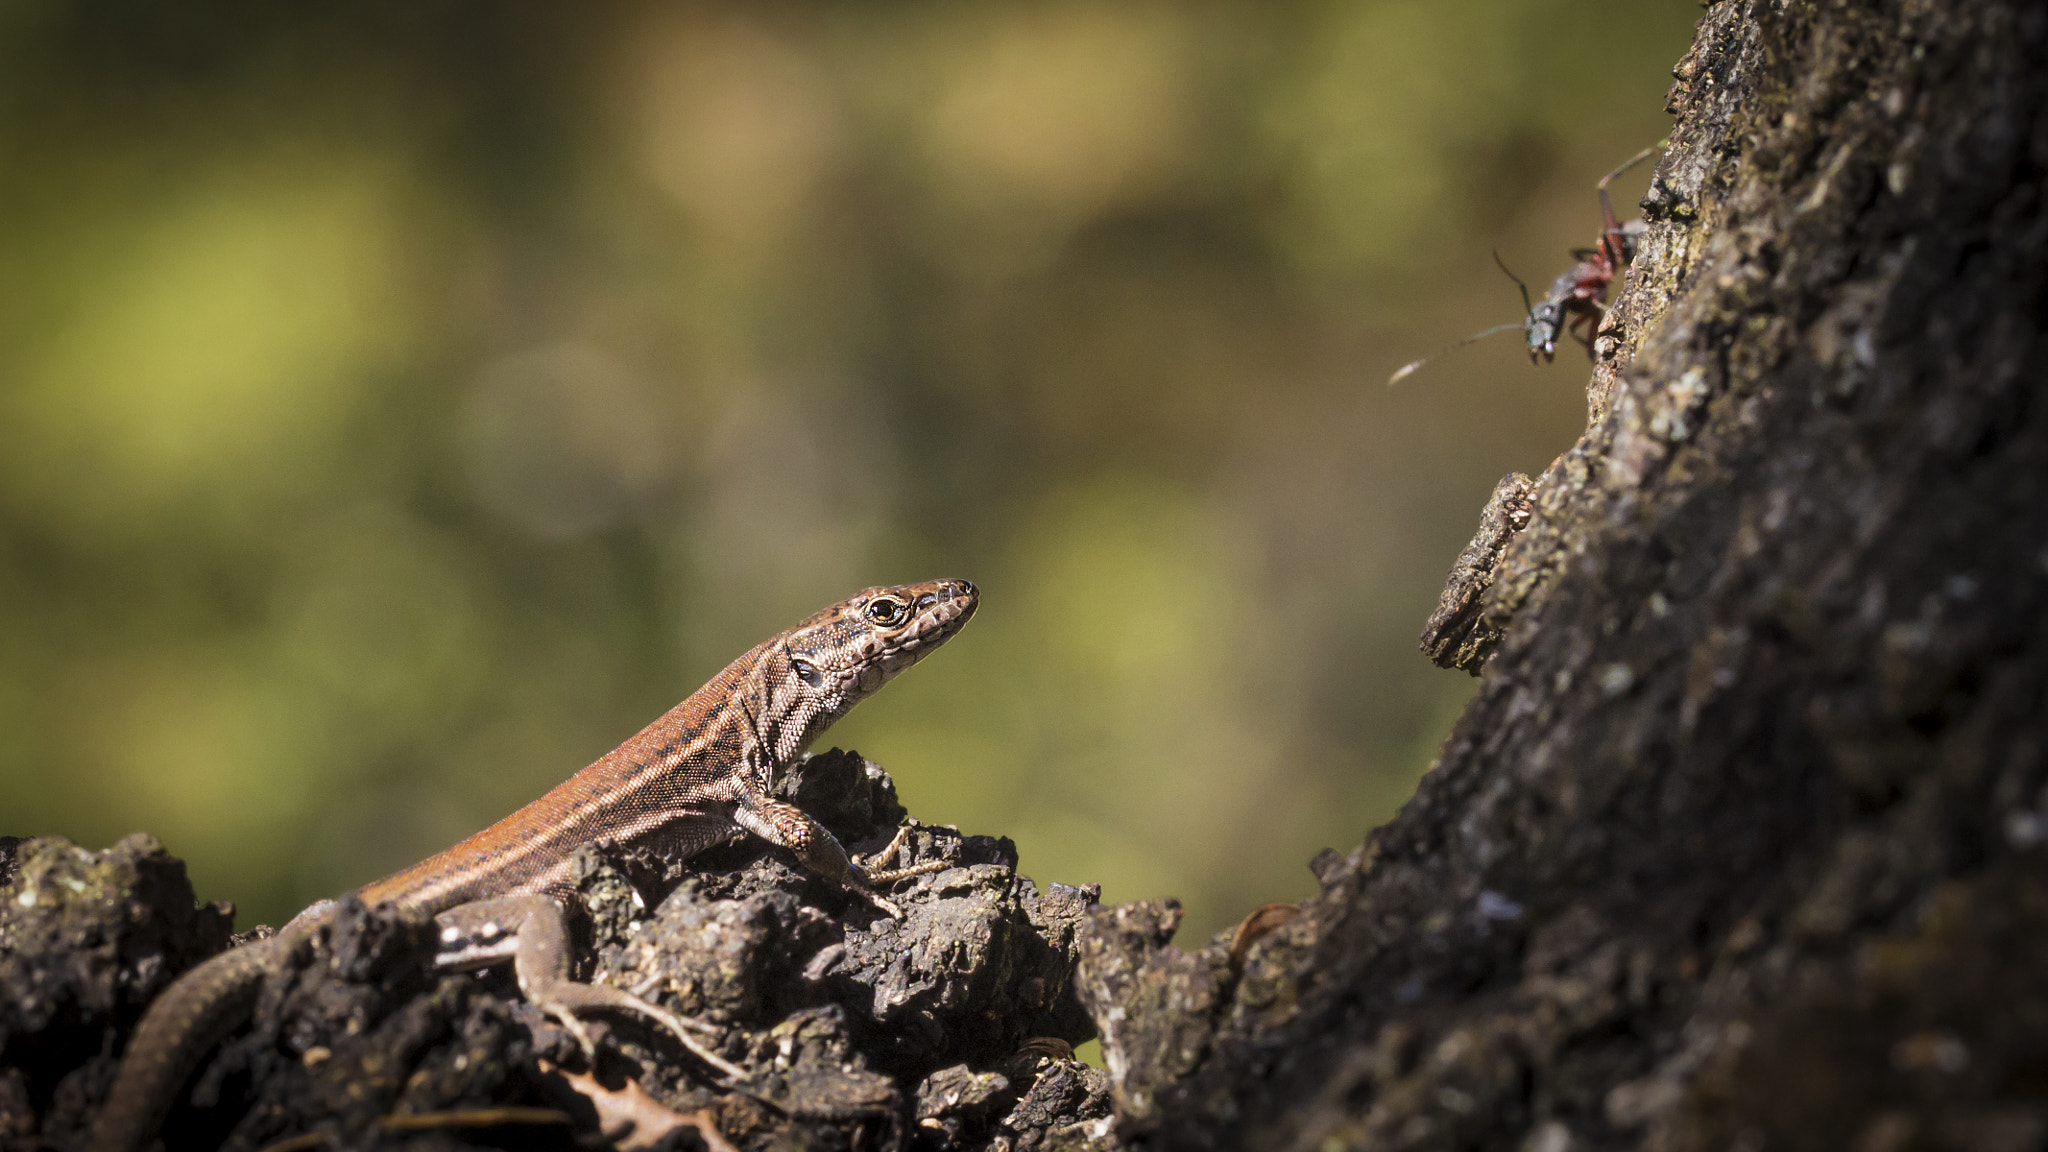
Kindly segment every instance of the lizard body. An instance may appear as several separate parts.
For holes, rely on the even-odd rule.
[[[572,856],[584,844],[646,845],[683,858],[748,832],[788,849],[809,869],[897,916],[901,913],[869,886],[926,870],[873,871],[853,861],[833,835],[801,810],[767,795],[778,776],[817,736],[861,700],[956,633],[977,607],[977,589],[964,580],[867,589],[749,650],[689,697],[610,753],[510,816],[444,851],[355,892],[364,903],[439,920],[447,967],[474,967],[511,957],[522,993],[591,1047],[575,1014],[597,1008],[633,1011],[661,1023],[698,1057],[732,1078],[742,1073],[689,1036],[685,1022],[621,989],[571,982],[561,904]],[[333,918],[333,901],[320,901],[272,937],[218,955],[183,975],[149,1006],[122,1056],[116,1079],[87,1143],[88,1152],[138,1152],[150,1141],[178,1091],[206,1051],[246,1019],[268,974],[278,971]]]

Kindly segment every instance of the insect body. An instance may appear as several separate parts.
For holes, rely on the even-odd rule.
[[[1639,219],[1624,225],[1616,221],[1605,184],[1622,170],[1618,170],[1603,181],[1599,190],[1604,226],[1597,248],[1573,250],[1577,263],[1554,280],[1548,293],[1540,302],[1531,305],[1526,285],[1503,264],[1499,265],[1522,290],[1526,313],[1523,323],[1531,363],[1552,361],[1559,337],[1568,333],[1587,347],[1589,359],[1592,355],[1591,333],[1604,313],[1608,284],[1632,261],[1643,225]]]
[[[1640,152],[1601,179],[1597,186],[1602,213],[1602,231],[1595,248],[1572,250],[1577,263],[1554,280],[1546,296],[1532,304],[1526,284],[1504,265],[1496,251],[1495,262],[1520,287],[1525,307],[1524,320],[1489,327],[1444,351],[1455,350],[1497,333],[1515,328],[1523,329],[1532,364],[1552,361],[1560,338],[1568,334],[1585,345],[1590,359],[1592,355],[1591,333],[1604,314],[1608,285],[1632,262],[1644,225],[1640,219],[1621,224],[1614,215],[1607,185],[1663,146],[1662,141]],[[1436,353],[1402,366],[1389,379],[1390,386],[1443,353]]]

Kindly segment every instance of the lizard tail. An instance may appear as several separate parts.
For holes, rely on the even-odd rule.
[[[251,1015],[271,964],[308,934],[289,929],[275,937],[238,948],[211,958],[183,975],[148,1007],[124,1052],[111,1090],[84,1146],[85,1152],[141,1152],[156,1134],[177,1094],[204,1054]]]

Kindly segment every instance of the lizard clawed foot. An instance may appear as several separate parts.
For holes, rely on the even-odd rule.
[[[731,1080],[744,1081],[747,1072],[711,1051],[692,1034],[682,1019],[624,989],[580,983],[569,978],[568,934],[562,907],[548,896],[519,895],[463,905],[440,914],[444,951],[439,961],[444,967],[461,968],[503,958],[509,948],[519,986],[528,1002],[562,1024],[594,1064],[596,1047],[577,1015],[599,1009],[634,1013],[663,1027],[700,1060]]]
[[[861,896],[894,919],[903,920],[904,914],[899,907],[871,889],[868,885],[885,884],[913,876],[941,871],[948,866],[945,861],[930,861],[901,868],[881,869],[876,866],[896,857],[912,832],[911,825],[902,825],[887,846],[871,856],[849,858],[851,874],[842,881],[847,889]]]
[[[873,884],[889,883],[900,879],[944,870],[948,865],[945,861],[936,860],[894,869],[878,869],[878,865],[894,859],[907,841],[914,827],[907,824],[899,827],[889,844],[871,856],[854,858],[853,863],[867,882]]]
[[[873,863],[889,859],[899,851],[912,830],[909,825],[900,827],[895,838],[879,853],[864,860],[853,860],[832,833],[792,804],[758,795],[745,795],[736,805],[731,816],[736,824],[762,838],[791,850],[809,871],[855,893],[895,919],[903,919],[902,909],[870,889],[869,885],[889,883],[902,878],[942,870],[944,862],[929,862],[911,867],[886,870],[871,870]]]
[[[577,1018],[577,1013],[600,1009],[635,1013],[663,1027],[697,1058],[734,1082],[747,1079],[746,1071],[713,1052],[691,1034],[683,1019],[625,990],[609,986],[584,984],[564,980],[525,990],[529,1001],[560,1022],[581,1045],[588,1060],[595,1065],[595,1050],[586,1030]],[[707,1026],[691,1021],[699,1029]]]

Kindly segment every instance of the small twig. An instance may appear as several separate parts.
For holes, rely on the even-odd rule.
[[[379,1117],[372,1125],[381,1131],[410,1131],[526,1125],[571,1125],[575,1122],[569,1113],[556,1109],[516,1106],[460,1109],[420,1113],[395,1113]],[[293,1136],[265,1146],[259,1152],[304,1152],[329,1145],[332,1141],[326,1133],[316,1131]]]
[[[470,1128],[515,1125],[571,1125],[574,1119],[566,1112],[555,1109],[524,1106],[459,1109],[435,1112],[385,1115],[374,1122],[377,1128],[388,1131],[405,1131],[444,1128]]]

